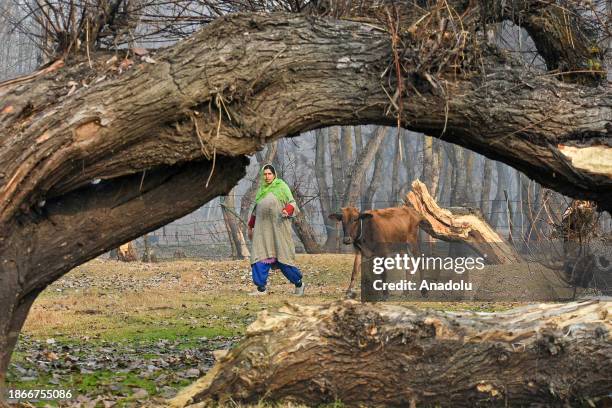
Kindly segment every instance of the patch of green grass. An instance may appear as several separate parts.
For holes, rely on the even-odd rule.
[[[25,381],[17,380],[9,370],[7,377],[7,389],[18,390],[33,390],[70,389],[62,385],[52,386],[47,382],[51,379],[51,375],[42,375],[31,381]],[[26,401],[35,407],[54,406],[58,405],[57,401],[49,400],[32,401],[28,400],[19,400],[23,402]]]
[[[104,371],[100,370],[89,374],[84,374],[71,376],[76,391],[82,394],[88,394],[92,392],[95,392],[105,385],[115,384],[119,376],[111,371]]]
[[[152,395],[156,393],[156,386],[153,380],[144,379],[139,377],[133,373],[128,373],[126,377],[121,384],[122,384],[128,387],[139,388],[146,389],[149,394]]]
[[[7,376],[7,385],[9,389],[18,389],[22,390],[39,389],[45,389],[52,388],[48,386],[48,381],[50,378],[50,376],[39,376],[35,379],[30,381],[24,381],[18,380],[14,377],[9,372]]]
[[[11,362],[16,363],[18,363],[23,362],[26,356],[26,353],[17,351],[14,351],[11,356]]]
[[[98,393],[109,386],[114,385],[120,388],[118,392],[128,395],[132,393],[131,388],[144,388],[151,396],[157,392],[155,382],[149,379],[144,379],[133,373],[119,373],[107,370],[98,370],[92,373],[82,374],[76,373],[71,375],[56,385],[51,385],[49,382],[51,375],[39,376],[36,380],[30,381],[8,381],[9,387],[13,389],[71,389],[74,397],[83,394],[90,395],[94,395]]]
[[[119,328],[108,331],[101,336],[101,339],[109,341],[126,342],[152,342],[158,340],[179,340],[184,341],[190,339],[197,339],[202,337],[213,338],[218,336],[227,337],[237,335],[235,331],[222,327],[197,327],[183,326],[168,328],[151,328],[150,326],[130,327],[124,328]],[[189,344],[183,345],[188,348]]]

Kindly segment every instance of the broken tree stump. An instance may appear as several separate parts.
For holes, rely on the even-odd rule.
[[[134,245],[132,241],[124,244],[120,246],[117,251],[117,257],[119,261],[128,262],[134,262],[138,260],[137,253]]]
[[[364,304],[347,300],[325,305],[287,305],[274,312],[263,311],[247,331],[246,338],[220,358],[207,375],[181,392],[168,403],[171,407],[203,406],[210,402],[233,402],[256,403],[263,399],[271,401],[292,401],[312,406],[339,401],[348,406],[447,406],[451,407],[555,405],[582,403],[602,403],[612,388],[612,303],[596,300],[559,304],[532,305],[498,313],[444,312],[390,304]]]
[[[459,207],[454,207],[449,209],[441,208],[429,193],[426,186],[418,180],[412,182],[412,190],[406,196],[405,202],[413,207],[423,218],[420,224],[421,228],[433,237],[444,241],[457,242],[464,242],[490,263],[495,264],[502,264],[522,262],[523,260],[514,247],[500,235],[485,221],[480,212],[474,209]]]

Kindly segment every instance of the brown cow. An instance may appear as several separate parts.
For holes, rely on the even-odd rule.
[[[362,255],[369,257],[376,255],[385,257],[388,253],[380,253],[385,243],[397,244],[407,243],[412,254],[417,256],[420,252],[418,237],[418,226],[422,218],[415,210],[409,207],[399,207],[371,210],[360,213],[356,207],[345,207],[338,213],[330,214],[328,218],[342,221],[344,235],[343,244],[352,244],[356,250],[351,279],[346,295],[350,298],[354,297],[353,286],[357,271],[361,269],[361,261]]]

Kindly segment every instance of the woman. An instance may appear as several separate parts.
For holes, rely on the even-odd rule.
[[[262,168],[260,186],[255,199],[256,203],[248,224],[248,234],[253,243],[251,255],[252,279],[258,290],[253,295],[267,294],[266,287],[268,275],[271,267],[278,267],[287,279],[295,285],[295,295],[303,296],[305,286],[302,280],[302,275],[298,268],[294,266],[295,254],[290,217],[298,209],[289,188],[285,182],[276,176],[276,169],[269,163]]]

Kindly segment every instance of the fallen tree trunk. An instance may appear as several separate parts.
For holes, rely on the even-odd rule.
[[[488,224],[477,210],[460,207],[446,209],[439,207],[422,182],[415,180],[412,184],[412,191],[407,194],[406,200],[423,218],[419,226],[436,239],[453,242],[464,242],[491,263],[496,264],[503,264],[521,262],[522,258],[514,248]]]
[[[276,312],[264,311],[248,329],[246,339],[222,357],[206,376],[183,391],[169,403],[174,407],[183,407],[203,401],[256,402],[260,400],[289,400],[310,405],[339,401],[348,406],[436,406],[471,407],[480,404],[490,406],[550,405],[601,403],[612,388],[611,304],[605,301],[591,300],[564,304],[532,305],[499,313],[423,311],[412,307],[384,304],[362,304],[352,301],[316,306],[286,305]]]

